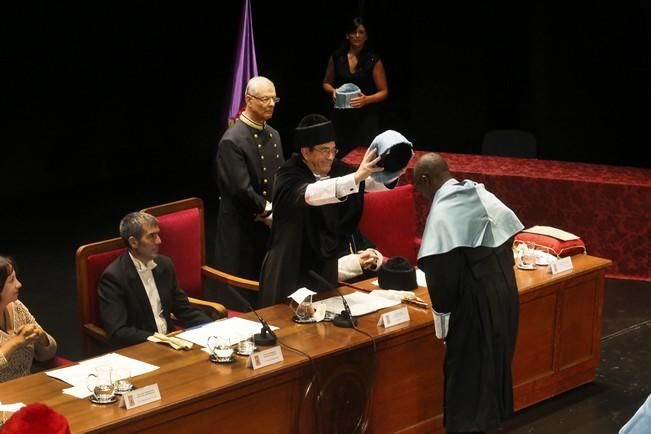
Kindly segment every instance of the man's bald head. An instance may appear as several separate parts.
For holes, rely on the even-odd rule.
[[[269,87],[274,88],[273,82],[267,78],[263,76],[255,76],[248,81],[246,89],[244,94],[251,95],[257,95],[263,91],[268,89]]]
[[[272,118],[274,110],[277,96],[274,84],[268,78],[261,76],[257,76],[252,78],[248,81],[245,93],[246,108],[242,115],[249,120],[259,124],[263,124]]]
[[[440,155],[436,153],[429,153],[422,156],[415,165],[414,172],[414,184],[417,190],[429,200],[432,200],[434,195],[441,185],[452,177],[449,171],[446,160]]]

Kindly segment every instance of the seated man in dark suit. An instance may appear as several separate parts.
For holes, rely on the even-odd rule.
[[[172,261],[168,257],[158,254],[161,241],[159,234],[159,223],[154,216],[141,212],[134,212],[126,215],[120,222],[120,235],[129,249],[108,266],[102,275],[98,285],[99,305],[102,322],[112,344],[122,346],[143,342],[156,332],[165,334],[174,331],[174,324],[171,318],[172,313],[183,327],[190,327],[212,321],[205,313],[191,306],[185,293],[179,286]]]

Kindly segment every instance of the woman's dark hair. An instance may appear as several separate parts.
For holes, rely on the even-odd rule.
[[[345,34],[347,35],[356,31],[358,26],[362,25],[366,30],[367,36],[370,34],[368,25],[362,16],[358,16],[352,19],[345,27]],[[367,39],[365,43],[363,48],[360,53],[360,58],[365,58],[368,52],[372,52],[371,47],[370,39]],[[344,53],[347,53],[350,47],[348,39],[346,39],[337,51]]]
[[[15,262],[12,258],[8,256],[0,255],[0,292],[3,289],[7,279],[12,273],[15,269]]]
[[[353,33],[357,30],[357,27],[361,25],[364,26],[368,34],[368,28],[366,23],[364,19],[363,18],[358,16],[359,17],[354,17],[348,24],[346,30],[346,34]]]

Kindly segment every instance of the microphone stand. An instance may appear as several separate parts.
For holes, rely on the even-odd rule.
[[[337,286],[330,282],[325,279],[317,273],[312,270],[308,270],[308,274],[326,286],[326,288],[332,289],[336,291],[341,298],[343,303],[344,309],[341,313],[337,314],[332,321],[334,325],[338,327],[355,328],[358,323],[356,318],[352,314],[349,306],[344,296],[340,291]]]
[[[246,299],[234,288],[230,285],[225,285],[250,311],[254,313],[258,320],[262,325],[261,332],[254,334],[254,339],[255,345],[268,346],[275,345],[277,341],[277,337],[275,333],[271,328],[267,322],[263,319]]]

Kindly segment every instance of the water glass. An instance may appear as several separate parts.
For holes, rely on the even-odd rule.
[[[113,376],[115,393],[123,393],[132,390],[133,386],[131,379],[131,374],[129,369],[125,368],[117,368]]]
[[[237,354],[246,356],[252,354],[255,350],[255,343],[254,336],[251,336],[237,343]]]
[[[525,242],[524,251],[523,249],[521,260],[522,266],[529,268],[536,268],[536,249],[535,243],[527,241],[529,242]]]
[[[208,339],[208,348],[215,359],[219,362],[227,362],[232,360],[233,355],[234,351],[231,345],[230,338],[223,336],[210,336]]]
[[[300,321],[309,321],[313,319],[315,311],[312,301],[312,295],[309,295],[296,307],[295,312],[296,318]]]

